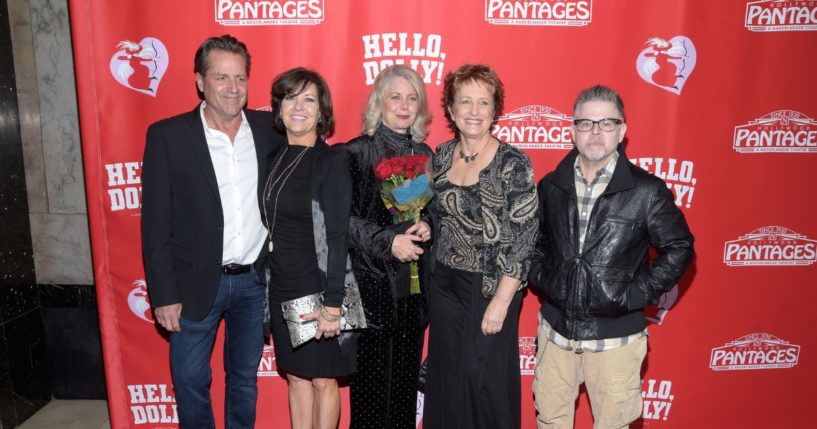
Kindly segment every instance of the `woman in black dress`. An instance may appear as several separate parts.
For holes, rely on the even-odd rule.
[[[431,206],[434,222],[434,262],[433,279],[429,288],[430,313],[428,372],[426,382],[424,424],[425,429],[494,428],[512,429],[520,427],[521,400],[518,348],[518,322],[522,296],[520,291],[524,286],[537,233],[537,199],[531,162],[522,151],[491,136],[491,127],[501,113],[503,102],[503,85],[492,69],[483,65],[464,65],[446,77],[444,85],[444,106],[450,127],[455,133],[456,139],[438,146],[432,168],[435,198]]]
[[[421,77],[412,69],[399,64],[383,69],[375,80],[363,119],[363,134],[346,145],[353,186],[352,213],[349,227],[351,260],[369,325],[360,337],[357,354],[358,371],[354,374],[350,383],[351,415],[351,429],[366,429],[415,428],[416,422],[417,385],[422,352],[425,323],[424,319],[425,261],[423,245],[431,236],[427,222],[396,222],[381,199],[381,181],[375,177],[374,169],[382,159],[412,155],[432,155],[431,149],[424,143],[429,117],[425,88]],[[410,294],[409,262],[420,259],[420,293]]]
[[[341,308],[347,276],[347,236],[351,196],[351,184],[344,152],[325,143],[322,137],[332,134],[334,125],[330,92],[323,78],[312,70],[297,68],[280,74],[272,84],[272,105],[275,127],[286,134],[288,145],[273,161],[263,194],[264,215],[272,246],[268,264],[270,275],[270,308],[277,367],[287,378],[292,428],[336,428],[339,419],[340,401],[337,377],[351,374],[355,369],[355,354],[353,342],[339,341]],[[317,338],[293,349],[281,309],[282,302],[318,292],[324,292],[324,304],[320,311],[303,318],[318,320]]]

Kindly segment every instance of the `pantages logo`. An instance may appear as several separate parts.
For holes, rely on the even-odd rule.
[[[546,26],[587,26],[592,20],[592,0],[485,0],[485,20],[491,24],[500,25]]]
[[[215,22],[225,26],[302,25],[318,25],[325,19],[324,0],[215,0]]]
[[[123,162],[106,164],[105,167],[108,177],[107,186],[107,193],[109,198],[110,210],[114,212],[128,210],[135,210],[134,216],[140,215],[141,199],[142,190],[141,181],[141,173],[142,163],[137,161]]]
[[[712,349],[710,359],[710,368],[715,371],[742,370],[771,369],[790,368],[796,365],[799,359],[800,346],[790,343],[768,333],[753,333],[727,343],[723,346]]]
[[[257,377],[267,377],[278,376],[275,354],[274,346],[271,344],[263,346],[263,353],[257,371]]]
[[[733,143],[734,150],[740,153],[754,153],[783,152],[790,153],[817,152],[817,121],[802,113],[792,110],[779,110],[770,113],[758,119],[750,121],[744,125],[736,126],[734,130]]]
[[[433,83],[439,86],[442,81],[445,64],[446,53],[442,51],[442,36],[437,34],[410,33],[382,33],[363,35],[364,59],[363,66],[367,85],[373,84],[376,77],[382,69],[395,64],[407,65],[419,73],[427,84]]]
[[[543,105],[534,104],[521,107],[499,117],[497,123],[494,127],[493,134],[499,139],[523,149],[569,149],[573,148],[572,137],[572,124],[573,118],[553,108]]]
[[[755,230],[748,234],[741,236],[738,240],[726,241],[724,249],[724,263],[729,266],[812,265],[817,259],[817,241],[809,239],[785,227],[779,226],[766,226]]]
[[[536,337],[530,336],[523,336],[518,338],[519,351],[520,373],[522,375],[533,375],[536,364]]]
[[[745,27],[750,31],[758,32],[779,31],[817,31],[817,1],[811,0],[763,0],[759,1],[751,1],[746,4]]]

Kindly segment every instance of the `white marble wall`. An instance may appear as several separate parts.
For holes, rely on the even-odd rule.
[[[77,214],[39,214],[31,213],[30,218],[33,241],[35,270],[38,285],[51,283],[64,285],[71,284],[93,284],[89,246],[89,236],[87,215],[83,213]]]
[[[9,10],[16,71],[29,207],[37,282],[63,284],[93,284],[93,273],[91,261],[77,107],[69,17],[67,0],[9,0]]]
[[[10,0],[8,5],[16,79],[17,94],[21,133],[23,144],[25,175],[27,185],[28,203],[29,211],[36,213],[48,213],[47,191],[45,186],[46,180],[40,125],[39,96],[37,90],[37,82],[35,76],[35,69],[34,50],[28,1]]]
[[[40,0],[29,0],[30,8],[40,112],[43,148],[46,169],[49,209],[50,213],[85,213],[86,209],[80,140],[77,113],[77,105],[70,28],[66,1]]]

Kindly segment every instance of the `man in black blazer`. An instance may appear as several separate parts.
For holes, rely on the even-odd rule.
[[[250,63],[250,56],[244,44],[230,35],[206,39],[198,49],[194,65],[197,88],[204,101],[191,112],[159,121],[149,127],[143,163],[142,238],[147,285],[156,320],[170,335],[170,362],[180,426],[184,428],[215,428],[209,390],[211,378],[210,358],[220,319],[225,319],[224,367],[227,373],[225,390],[225,424],[230,429],[254,427],[257,394],[256,372],[262,354],[265,287],[258,274],[267,254],[267,231],[262,223],[260,202],[269,159],[284,141],[272,131],[269,113],[245,110]]]

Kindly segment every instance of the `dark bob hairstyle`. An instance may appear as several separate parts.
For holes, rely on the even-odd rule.
[[[273,81],[271,92],[272,101],[273,125],[280,133],[287,133],[281,115],[281,103],[288,96],[298,95],[308,88],[310,84],[314,84],[318,92],[319,110],[320,115],[316,129],[318,135],[325,138],[331,136],[334,132],[334,120],[331,96],[328,86],[323,78],[316,72],[302,67],[298,67],[279,74]]]

